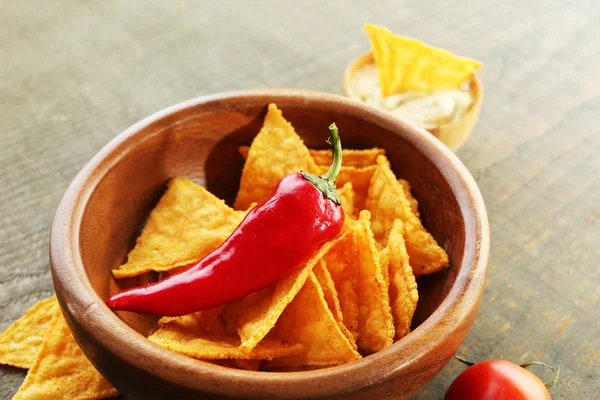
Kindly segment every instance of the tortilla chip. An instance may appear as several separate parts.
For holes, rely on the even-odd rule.
[[[342,152],[342,166],[352,166],[358,168],[366,167],[371,165],[375,165],[377,156],[381,155],[385,155],[385,150],[380,148],[374,148],[365,150],[343,149]],[[332,163],[332,150],[319,150],[309,149],[309,153],[317,165],[318,165],[322,168],[325,166],[329,167]],[[240,146],[238,149],[239,154],[246,160],[248,157],[250,146]]]
[[[47,333],[36,359],[18,392],[12,399],[18,400],[49,399],[59,400],[98,399],[119,396],[118,391],[110,385],[110,383],[99,374],[85,356],[72,336],[57,303],[56,303],[51,311],[52,319],[47,329]]]
[[[411,266],[415,275],[431,274],[449,265],[448,255],[437,243],[430,233],[425,230],[420,220],[413,212],[410,204],[401,185],[397,180],[390,168],[387,159],[380,156],[377,161],[378,165],[371,182],[366,202],[366,208],[373,215],[371,228],[381,249],[385,247],[395,219],[403,220],[405,227],[405,240]]]
[[[359,331],[358,316],[359,312],[358,301],[358,296],[359,262],[358,249],[356,245],[356,230],[350,229],[332,243],[331,249],[323,256],[328,271],[333,281],[338,297],[344,325],[353,336],[355,343],[358,337]]]
[[[235,212],[243,219],[252,209],[258,205],[258,203],[256,202],[252,202],[249,207],[245,210],[236,210]]]
[[[348,330],[343,321],[343,316],[335,284],[326,266],[326,262],[324,260],[320,260],[320,262],[314,267],[313,272],[323,291],[324,297],[328,306],[340,328],[342,332],[348,339],[355,350],[357,350],[357,344],[354,335]]]
[[[44,340],[48,326],[51,320],[53,315],[52,311],[57,303],[56,296],[40,301],[26,311],[25,315],[13,323],[5,332],[0,335],[0,364],[9,365],[20,368],[30,368],[33,364]]]
[[[382,250],[379,253],[380,264],[381,266],[383,278],[386,283],[387,283],[389,289],[390,284],[389,269],[389,251],[388,247],[387,247]],[[391,298],[390,300],[390,306],[391,304]]]
[[[302,351],[304,345],[298,344],[287,344],[280,341],[268,339],[263,340],[249,352],[245,352],[239,349],[241,342],[239,335],[233,329],[229,329],[224,325],[219,326],[212,332],[207,332],[203,329],[204,321],[201,314],[195,313],[181,317],[177,317],[161,325],[161,327],[149,336],[149,340],[168,349],[194,358],[206,360],[233,359],[239,359],[270,360],[274,358],[296,354]]]
[[[349,227],[356,219],[354,212],[354,192],[351,182],[347,182],[343,187],[337,190],[338,194],[340,198],[342,208],[344,212],[345,218],[344,223],[344,227]]]
[[[365,29],[370,38],[374,59],[379,71],[382,96],[387,96],[408,91],[429,92],[436,90],[451,89],[459,89],[462,83],[471,78],[475,71],[482,65],[479,61],[458,57],[445,50],[429,46],[417,40],[393,34],[386,28],[365,23]]]
[[[395,329],[395,339],[398,340],[407,335],[410,331],[410,326],[417,304],[419,296],[418,297],[417,284],[411,267],[409,264],[409,259],[404,240],[404,225],[401,220],[395,219],[388,241],[387,247],[389,254],[389,277],[390,283],[389,292]]]
[[[370,214],[366,211],[362,211],[358,221],[341,237],[334,242],[331,249],[324,257],[339,295],[339,299],[344,319],[344,323],[356,338],[359,350],[363,353],[370,353],[378,351],[392,344],[394,335],[393,320],[389,303],[388,292],[388,286],[384,278],[379,259],[379,255],[370,228]]]
[[[355,225],[360,263],[360,272],[358,284],[359,330],[358,347],[364,352],[374,352],[379,351],[393,344],[394,330],[388,292],[388,286],[383,276],[379,256],[370,226],[370,212],[363,210],[360,214],[359,219]]]
[[[261,202],[271,194],[280,180],[290,174],[302,171],[317,174],[321,171],[311,158],[307,148],[290,123],[284,119],[282,113],[274,104],[270,104],[262,128],[253,141],[242,174],[240,185],[235,204],[236,209],[246,209],[253,202]]]
[[[380,148],[374,148],[370,149],[359,150],[349,149],[342,149],[342,166],[350,166],[360,168],[376,164],[376,160],[379,155],[385,155],[385,150]],[[309,152],[316,164],[320,166],[328,166],[332,164],[332,150],[316,150],[310,149]]]
[[[193,323],[197,329],[209,332],[219,329],[212,326],[219,322],[217,320],[226,305],[221,305],[210,309],[200,311],[183,316],[172,317],[166,316],[161,318],[158,322],[159,326],[163,327],[172,322],[183,323],[182,321],[187,321],[186,325]]]
[[[420,217],[420,214],[418,208],[418,202],[413,196],[411,192],[411,188],[410,183],[406,180],[402,179],[398,179],[398,181],[402,187],[404,191],[404,193],[411,207],[411,209],[413,213],[416,217]]]
[[[113,274],[115,278],[133,277],[153,270],[159,272],[196,263],[223,243],[240,223],[243,217],[201,186],[186,178],[176,177],[170,181],[167,190],[151,213],[141,235],[137,240],[135,248],[129,253],[127,263],[114,270]]]
[[[359,168],[348,166],[342,166],[339,173],[336,182],[337,189],[343,188],[346,183],[350,182],[354,191],[354,210],[361,210],[365,208],[365,203],[371,179],[377,167],[373,165],[366,167]],[[323,175],[330,167],[320,166]]]
[[[311,365],[334,365],[350,361],[361,357],[341,330],[328,306],[321,288],[313,272],[311,271],[305,284],[293,300],[281,315],[274,328],[274,333],[285,341],[296,342],[304,344],[304,351],[297,355],[279,358],[269,363],[269,367],[278,366]]]
[[[309,274],[325,252],[330,248],[331,244],[326,244],[319,251],[307,264],[303,269],[260,291],[255,292],[243,298],[227,304],[222,315],[231,322],[238,332],[242,340],[240,351],[249,352],[269,333],[284,310],[303,286]]]

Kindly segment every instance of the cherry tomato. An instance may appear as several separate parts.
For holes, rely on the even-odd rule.
[[[536,375],[516,364],[503,360],[487,360],[470,366],[455,379],[446,393],[444,400],[551,400],[551,396],[544,384]]]

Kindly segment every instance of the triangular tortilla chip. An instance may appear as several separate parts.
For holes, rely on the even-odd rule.
[[[290,303],[304,284],[309,274],[315,265],[332,244],[325,244],[303,269],[260,291],[252,293],[245,297],[227,304],[222,315],[231,322],[238,332],[242,340],[240,349],[245,352],[250,352],[269,332],[273,327],[286,306]]]
[[[344,212],[345,217],[344,222],[344,230],[350,227],[356,219],[354,206],[354,202],[355,194],[351,182],[347,182],[343,187],[337,190],[338,194],[340,198],[342,208]]]
[[[415,275],[421,275],[433,273],[447,266],[449,261],[446,252],[440,247],[432,236],[423,226],[420,220],[413,212],[410,204],[401,185],[397,180],[390,168],[387,159],[380,156],[377,161],[378,165],[371,182],[366,202],[366,209],[372,213],[372,229],[376,239],[381,248],[385,247],[395,219],[403,220],[405,227],[405,240],[411,266]]]
[[[390,288],[389,286],[390,303],[394,319],[395,333],[395,339],[398,340],[407,335],[410,331],[410,326],[417,304],[419,296],[418,297],[417,284],[411,267],[409,264],[409,259],[404,240],[404,225],[401,220],[396,219],[391,230],[386,248],[388,252],[388,265]]]
[[[280,180],[290,174],[302,171],[317,174],[321,171],[314,162],[302,140],[297,134],[291,124],[285,120],[281,112],[274,104],[270,104],[262,128],[252,143],[244,166],[240,183],[240,188],[235,203],[235,209],[246,209],[253,202],[260,202],[266,199],[273,191]]]
[[[208,332],[212,332],[213,325],[224,309],[225,305],[221,305],[210,309],[200,311],[183,316],[172,317],[166,316],[159,319],[158,326],[163,327],[172,322],[183,323],[180,321],[184,321],[188,324],[193,323],[197,329]]]
[[[457,89],[482,65],[479,61],[458,57],[445,50],[429,46],[417,40],[392,34],[388,29],[376,25],[366,24],[365,29],[370,38],[374,58],[378,68],[381,83],[382,97],[409,91],[428,92],[445,89]]]
[[[281,315],[273,329],[276,336],[286,341],[303,343],[305,347],[302,353],[292,356],[279,358],[269,363],[269,367],[280,366],[311,365],[335,365],[350,361],[361,357],[341,330],[328,306],[321,288],[313,272],[311,272],[303,287]]]
[[[370,149],[361,149],[357,150],[353,149],[342,149],[342,166],[352,166],[358,168],[366,167],[371,165],[375,165],[377,157],[380,155],[385,155],[385,150],[380,148],[374,148]],[[320,166],[328,166],[332,164],[332,150],[316,150],[310,149],[309,152],[316,164]]]
[[[358,249],[356,245],[356,229],[350,229],[332,243],[331,249],[322,257],[326,263],[326,267],[330,274],[334,283],[337,292],[343,319],[343,324],[353,336],[355,343],[359,333],[358,314],[358,296],[359,262]]]
[[[338,293],[345,324],[357,339],[358,348],[364,353],[370,353],[378,351],[392,344],[394,335],[393,320],[389,303],[388,286],[384,278],[379,259],[379,253],[376,249],[369,222],[370,214],[366,211],[362,211],[358,220],[351,228],[332,244],[332,248],[324,257]]]
[[[115,278],[133,277],[151,271],[164,271],[196,263],[223,243],[240,223],[244,216],[227,206],[223,200],[219,199],[201,186],[186,178],[176,177],[170,181],[167,190],[151,213],[134,249],[129,253],[127,263],[112,271]]]
[[[358,349],[354,335],[348,330],[343,321],[343,316],[335,284],[326,266],[326,262],[324,260],[320,260],[320,262],[314,267],[313,272],[319,283],[324,294],[324,297],[330,310],[344,335],[348,338],[355,350]]]
[[[12,399],[17,400],[50,399],[57,400],[87,400],[108,398],[118,396],[118,391],[110,385],[108,381],[99,374],[85,356],[72,336],[59,308],[57,302],[52,311],[53,316],[47,330],[47,334],[34,363],[31,367],[23,383],[18,392]]]
[[[9,365],[25,369],[30,368],[33,364],[44,340],[48,326],[53,316],[52,310],[57,303],[56,297],[53,297],[40,301],[33,306],[19,319],[12,324],[5,332],[0,335],[0,364]]]
[[[404,191],[404,193],[411,207],[411,209],[413,213],[416,217],[420,217],[420,214],[418,208],[418,201],[414,197],[411,192],[411,187],[409,182],[403,179],[398,179],[398,181],[402,187]]]
[[[336,180],[336,186],[338,189],[342,188],[346,183],[350,182],[354,191],[354,210],[361,210],[365,208],[365,203],[368,192],[371,179],[376,169],[376,165],[358,168],[351,166],[342,166]],[[330,167],[320,166],[323,175]]]
[[[206,322],[198,312],[185,316],[172,318],[167,323],[162,323],[160,328],[149,336],[149,340],[168,349],[194,358],[208,360],[231,359],[243,359],[266,360],[300,353],[304,346],[300,344],[289,344],[270,339],[263,340],[249,352],[245,352],[239,349],[241,342],[239,335],[232,328],[230,332],[225,328],[217,329],[213,332],[206,332],[203,328]]]
[[[370,212],[362,210],[355,226],[360,264],[360,271],[358,288],[359,310],[359,332],[358,345],[362,352],[374,352],[379,351],[393,344],[394,331],[393,322],[389,300],[387,283],[384,279],[379,259],[379,255],[370,226]]]
[[[370,149],[359,150],[351,149],[342,149],[342,166],[352,166],[358,168],[360,168],[376,164],[376,158],[380,155],[385,155],[385,150],[380,148],[374,148]],[[315,162],[321,169],[327,168],[327,170],[332,163],[332,150],[319,150],[309,149],[309,153]],[[240,146],[237,150],[245,161],[248,157],[250,146]]]

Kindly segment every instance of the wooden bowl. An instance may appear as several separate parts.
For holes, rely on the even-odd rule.
[[[192,99],[158,112],[129,128],[106,145],[79,173],[69,187],[57,210],[51,231],[50,258],[54,284],[63,313],[78,343],[96,368],[130,399],[205,398],[215,399],[238,398],[322,399],[405,398],[413,394],[434,377],[453,355],[471,328],[482,296],[489,251],[488,221],[482,197],[471,175],[455,155],[426,132],[389,115],[340,96],[298,90],[257,90],[220,94]],[[104,305],[108,296],[127,286],[146,283],[134,278],[116,283],[110,270],[121,264],[132,247],[145,219],[164,191],[169,178],[180,175],[191,177],[231,204],[237,191],[243,163],[238,151],[239,145],[249,145],[261,127],[267,105],[274,101],[311,148],[324,148],[328,125],[333,121],[339,126],[345,148],[367,148],[378,146],[385,148],[395,173],[411,181],[425,225],[449,253],[451,267],[442,272],[418,279],[420,298],[412,333],[386,350],[344,365],[315,371],[280,373],[255,372],[232,369],[193,359],[164,349],[144,338],[157,319],[130,313],[115,314]]]
[[[453,151],[457,151],[466,141],[471,134],[478,118],[483,98],[483,88],[481,82],[475,73],[469,84],[474,100],[472,105],[457,119],[427,130],[445,144],[449,148]],[[345,96],[350,96],[349,89],[351,85],[352,78],[356,71],[364,65],[374,63],[373,53],[370,51],[363,54],[352,61],[345,71],[344,75],[343,90]]]

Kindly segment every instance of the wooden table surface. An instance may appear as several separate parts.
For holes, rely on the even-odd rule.
[[[479,184],[488,208],[492,237],[492,249],[485,295],[474,328],[458,353],[472,360],[503,358],[516,361],[539,360],[561,366],[563,377],[552,393],[556,399],[595,399],[600,397],[600,178],[600,137],[598,118],[600,107],[600,8],[595,0],[503,1],[424,2],[419,0],[366,2],[326,1],[284,2],[263,1],[244,7],[241,2],[152,1],[0,1],[0,331],[4,329],[40,298],[52,294],[47,252],[49,227],[58,202],[74,175],[110,139],[141,118],[184,99],[215,92],[256,87],[294,87],[341,93],[342,74],[347,62],[370,47],[361,25],[367,20],[484,62],[481,75],[486,91],[482,113],[471,140],[458,153]],[[416,398],[438,399],[463,367],[453,360]],[[26,372],[0,367],[0,398],[10,398],[17,390]],[[537,369],[546,379],[551,375]]]

